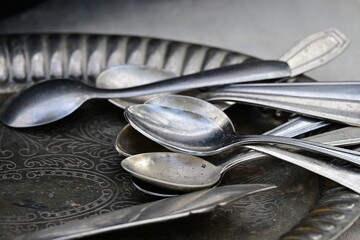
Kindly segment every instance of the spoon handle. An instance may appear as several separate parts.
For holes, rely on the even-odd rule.
[[[278,144],[292,146],[302,148],[300,149],[327,155],[333,157],[342,159],[346,161],[351,162],[357,165],[360,165],[360,153],[356,151],[335,147],[315,142],[278,136],[253,135],[242,135],[240,136],[236,136],[232,139],[232,143],[226,146],[229,147],[239,145],[264,144]]]
[[[359,193],[360,193],[360,172],[356,169],[350,166],[343,166],[337,165],[324,161],[308,157],[295,153],[287,151],[277,147],[276,148],[268,145],[250,145],[245,147],[254,150],[246,153],[231,157],[222,164],[224,166],[222,174],[239,163],[263,158],[270,155],[294,164],[337,182]],[[336,146],[346,146],[360,143],[360,128],[354,127],[346,127],[343,128],[313,136],[304,139]]]
[[[184,76],[168,79],[135,87],[120,89],[103,89],[93,88],[89,91],[89,95],[94,98],[120,98],[133,97],[168,92],[176,92],[191,89],[221,85],[246,82],[257,81],[288,77],[292,74],[287,63],[280,61],[257,61],[255,62],[251,62],[227,66]]]
[[[333,27],[332,29],[327,29],[310,35],[302,40],[283,55],[280,60],[288,63],[290,67],[292,72],[291,76],[295,76],[313,69],[326,63],[330,61],[343,52],[346,48],[349,45],[350,41],[343,33]]]
[[[254,146],[247,146],[251,149],[276,157],[294,164],[325,177],[337,182],[359,193],[360,193],[360,171],[357,169],[350,166],[345,166],[337,165],[327,162],[308,157],[295,153],[290,152],[277,147],[269,146],[258,145]]]
[[[360,128],[356,127],[345,127],[340,129],[339,129],[328,132],[323,133],[305,138],[302,140],[306,140],[316,142],[333,146],[348,146],[355,145],[360,143]],[[254,160],[261,159],[268,155],[258,152],[250,151],[251,152],[242,153],[235,156],[232,156],[224,160],[222,164],[224,167],[224,171],[226,171],[232,167],[242,162]],[[247,146],[249,148],[251,147]]]
[[[356,126],[360,126],[360,114],[358,110],[360,107],[360,82],[318,82],[316,83],[283,83],[261,84],[254,84],[234,85],[222,88],[216,91],[205,93],[202,98],[208,100],[223,100],[234,101],[280,109],[300,114],[344,123]]]
[[[330,125],[330,122],[323,121],[311,118],[303,117],[299,116],[290,120],[283,124],[279,125],[279,126],[264,133],[262,134],[265,135],[270,135],[288,137],[293,137],[301,135],[326,126]]]

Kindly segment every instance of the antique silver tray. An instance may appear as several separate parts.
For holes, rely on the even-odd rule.
[[[121,158],[113,146],[117,133],[126,123],[122,115],[122,110],[103,100],[95,100],[86,104],[78,111],[67,118],[47,126],[25,129],[12,129],[0,124],[0,239],[10,239],[15,236],[71,221],[82,219],[158,199],[140,192],[132,185],[130,176],[120,167]],[[359,195],[343,187],[300,168],[278,160],[270,158],[262,161],[247,163],[233,169],[227,173],[222,184],[249,183],[271,183],[279,186],[276,190],[250,196],[226,207],[219,208],[212,213],[104,234],[100,237],[108,239],[290,239],[334,239],[344,231],[359,217],[360,211]],[[187,74],[231,64],[255,60],[249,56],[220,49],[192,44],[148,38],[104,35],[51,34],[47,35],[17,35],[1,36],[0,57],[0,94],[2,102],[10,94],[42,79],[70,77],[94,86],[95,76],[106,66],[125,63],[143,64],[173,72],[178,75]],[[261,133],[286,121],[290,115],[260,108],[242,105],[236,105],[227,112],[234,121],[238,131],[244,133]],[[310,81],[306,76],[300,76],[302,81]],[[247,121],[250,117],[257,121]]]

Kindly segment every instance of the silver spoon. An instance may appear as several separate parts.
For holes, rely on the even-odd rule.
[[[222,174],[229,170],[229,166],[235,166],[230,162],[226,162],[222,165],[216,166],[198,157],[180,153],[145,153],[132,156],[125,159],[121,162],[121,166],[137,178],[163,188],[180,191],[193,191],[199,189],[208,188],[218,184],[221,179]],[[352,167],[337,165],[324,161],[319,160],[271,146],[259,145],[254,146],[247,146],[248,148],[259,151],[302,167],[308,170],[328,178],[345,186],[360,194],[360,173],[358,169]]]
[[[250,151],[243,153],[228,156],[223,159],[221,165],[216,166],[218,172],[221,170],[219,180],[215,184],[219,183],[223,174],[233,167],[244,162],[262,159],[271,155],[299,166],[333,180],[358,192],[360,191],[360,179],[359,171],[352,167],[340,166],[310,158],[276,149],[272,149],[267,146],[247,146],[249,149],[258,150],[261,152]],[[137,157],[124,159],[122,163],[123,168],[133,175],[133,182],[136,188],[148,194],[164,197],[171,197],[179,195],[183,190],[183,172],[188,172],[188,168],[193,168],[192,164],[177,170],[177,177],[167,178],[161,173],[164,169],[157,167],[157,154],[153,153],[151,157],[148,154],[146,160],[143,159],[139,160],[141,155],[134,155]],[[319,142],[335,146],[345,146],[358,145],[360,142],[360,128],[356,127],[346,127],[305,138],[307,140]],[[152,164],[147,163],[139,166],[138,161],[152,161]],[[191,184],[187,184],[187,191],[193,191]],[[172,163],[168,162],[166,169],[172,169]],[[204,164],[209,164],[204,159]],[[174,161],[182,161],[175,158]],[[175,166],[180,165],[175,162]],[[206,178],[203,174],[201,177]],[[214,176],[213,182],[216,181]],[[160,180],[161,184],[157,184]],[[198,183],[193,184],[198,185]]]
[[[0,120],[5,124],[12,127],[31,127],[50,123],[58,120],[70,114],[86,101],[93,98],[126,98],[168,92],[176,92],[185,90],[243,82],[290,77],[299,73],[310,64],[312,68],[321,65],[324,61],[328,61],[342,52],[349,42],[347,38],[341,33],[335,29],[330,29],[306,38],[306,47],[302,44],[295,46],[289,56],[289,52],[282,59],[288,59],[288,62],[280,61],[263,61],[239,64],[220,68],[180,77],[165,80],[145,85],[117,90],[99,89],[88,86],[80,82],[74,81],[67,79],[61,79],[46,81],[33,85],[7,101],[3,106],[0,115]],[[322,59],[323,49],[325,49],[326,57]],[[300,46],[301,54],[297,54]],[[113,71],[110,67],[107,71]],[[314,58],[318,60],[314,62]]]
[[[228,86],[208,92],[205,92],[199,97],[208,101],[221,100],[227,100],[263,106],[297,113],[304,115],[340,122],[356,126],[360,126],[360,95],[360,82],[299,82],[297,83],[245,84]]]
[[[168,95],[166,96],[153,98],[146,101],[145,103],[155,105],[180,108],[188,111],[195,112],[205,117],[209,117],[223,126],[230,128],[235,131],[231,120],[224,114],[217,109],[207,106],[206,102],[202,101],[197,101],[197,99],[187,97],[179,95]],[[140,153],[151,152],[163,152],[168,151],[165,147],[147,138],[134,129],[128,124],[118,133],[115,143],[115,148],[120,154],[126,157]],[[331,123],[303,117],[297,117],[263,134],[264,135],[271,135],[291,137],[297,136],[328,125]],[[205,107],[201,105],[205,103]]]
[[[112,68],[111,71],[106,70],[100,73],[96,79],[95,85],[97,88],[108,89],[120,89],[138,86],[176,77],[175,73],[143,65],[127,64],[123,64]],[[109,99],[110,102],[119,107],[124,109],[126,107],[131,105],[144,103],[147,100],[156,96],[161,96],[161,94],[156,94],[154,95],[149,95],[131,98],[119,98]]]
[[[95,84],[97,88],[108,89],[120,89],[138,86],[176,77],[175,73],[152,67],[144,65],[126,64],[122,64],[112,68],[111,71],[104,71],[100,73],[96,80]],[[125,107],[136,104],[140,104],[152,98],[168,94],[170,93],[159,93],[155,94],[129,98],[123,98],[109,99],[109,103],[110,102],[119,107],[124,109]],[[224,101],[217,101],[213,104],[223,110],[228,108],[235,103],[234,102]],[[197,96],[203,93],[195,89],[194,90],[190,90],[178,93],[184,95]]]
[[[127,157],[137,154],[148,152],[167,152],[168,150],[161,145],[147,138],[131,127],[128,123],[119,133],[115,142],[115,147],[120,154]],[[263,134],[266,134],[291,137],[297,136],[328,125],[330,123],[302,117],[297,117]],[[133,176],[132,180],[133,184],[138,190],[151,195],[163,197],[172,197],[181,194],[181,192],[162,188],[145,182]],[[249,159],[244,156],[246,160],[254,160],[268,156],[257,152],[248,152],[243,155],[250,155]],[[338,133],[334,136],[349,136],[347,134]],[[330,135],[329,138],[333,139]],[[149,102],[151,102],[150,98]]]
[[[305,38],[283,55],[279,60],[288,63],[292,73],[292,76],[298,75],[313,69],[330,61],[343,51],[349,43],[349,41],[342,33],[335,29],[329,29],[313,34]],[[155,68],[149,66],[141,65],[123,64],[101,72],[96,79],[96,87],[107,89],[119,89],[137,86],[176,77],[174,73]],[[122,99],[110,99],[109,101],[119,107],[124,108],[130,105],[143,103],[147,100],[159,95],[157,94],[138,97]],[[216,105],[223,110],[233,104],[229,102],[216,102]],[[197,95],[190,95],[198,97],[199,92],[190,92]]]
[[[240,146],[252,144],[269,143],[283,144],[298,147],[307,150],[343,159],[354,163],[360,165],[360,153],[354,151],[328,146],[323,144],[295,139],[276,136],[252,135],[237,135],[233,129],[214,120],[217,118],[217,114],[225,114],[221,111],[215,113],[212,118],[178,108],[173,108],[146,104],[129,106],[125,110],[124,115],[132,126],[141,133],[153,140],[172,150],[202,156],[217,154],[234,146]],[[194,99],[197,101],[203,101],[202,108],[208,107],[210,109],[218,109],[211,104],[199,99]]]

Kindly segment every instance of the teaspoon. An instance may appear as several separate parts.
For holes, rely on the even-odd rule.
[[[175,73],[152,67],[144,65],[126,64],[122,64],[105,71],[101,72],[97,78],[95,83],[97,88],[110,89],[121,89],[125,88],[138,86],[176,77]],[[136,97],[130,98],[123,98],[109,99],[109,103],[110,102],[119,107],[124,109],[125,107],[136,104],[140,104],[150,99],[164,95],[168,94],[170,93],[158,93],[160,94],[155,94]],[[228,108],[235,103],[234,102],[224,101],[215,101],[214,105],[223,110]],[[198,97],[202,92],[195,90],[190,90],[188,91],[181,92],[178,94],[194,96]]]
[[[360,157],[358,152],[317,143],[296,139],[277,136],[251,135],[237,135],[234,130],[213,120],[219,112],[215,114],[213,118],[205,117],[199,114],[178,108],[160,106],[145,104],[126,107],[124,114],[131,125],[137,130],[149,138],[157,142],[171,150],[201,156],[214,155],[235,146],[270,143],[288,145],[346,160],[354,163],[360,165]],[[211,104],[204,101],[203,107],[208,106],[215,109],[216,107]]]
[[[219,183],[223,174],[230,169],[229,166],[234,166],[235,158],[218,166],[216,166],[205,160],[198,157],[186,154],[185,153],[147,153],[135,155],[124,159],[121,163],[122,167],[136,177],[151,184],[164,188],[176,191],[192,191],[211,187]],[[337,165],[295,153],[287,151],[277,147],[261,145],[253,145],[248,148],[273,156],[304,168],[341,184],[359,193],[360,193],[360,171],[352,166],[347,166]]]
[[[176,107],[199,114],[205,117],[209,117],[223,126],[230,128],[235,131],[233,124],[226,114],[223,113],[206,102],[193,98],[180,95],[168,95],[166,96],[156,97],[148,100],[144,103],[155,105],[170,107]],[[168,150],[161,145],[153,141],[136,131],[128,123],[119,133],[115,142],[115,148],[120,154],[126,157],[140,153],[151,152],[163,152]],[[322,121],[303,117],[297,117],[263,134],[264,135],[273,135],[290,137],[294,137],[320,128],[329,125],[329,122]]]

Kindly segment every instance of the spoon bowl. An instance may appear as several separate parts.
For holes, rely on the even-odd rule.
[[[179,153],[148,153],[144,154],[138,154],[125,159],[121,163],[122,167],[136,177],[147,182],[151,181],[154,185],[172,190],[183,191],[192,191],[198,189],[207,188],[216,184],[220,179],[220,175],[222,168],[215,166],[208,162],[198,157]],[[168,183],[168,179],[172,179],[174,185]]]
[[[123,156],[127,157],[141,153],[150,152],[166,152],[169,150],[157,143],[148,139],[148,138],[141,134],[128,124],[119,132],[116,138],[114,146],[117,151]]]
[[[97,76],[95,84],[97,88],[110,89],[120,89],[138,86],[176,77],[175,73],[166,71],[159,69],[143,65],[127,64],[123,64],[112,68],[111,71],[103,71]],[[119,98],[109,99],[109,101],[120,108],[124,108],[131,105],[144,103],[147,100],[156,96],[160,96],[167,93],[163,93],[161,94],[156,94],[136,97],[130,98]]]
[[[20,92],[17,95],[10,97],[2,107],[0,118],[3,123],[9,126],[16,127],[31,127],[50,123],[60,119],[68,115],[74,111],[88,99],[87,95],[88,89],[86,85],[67,79],[58,79],[60,80],[45,81],[31,86],[27,89]]]

